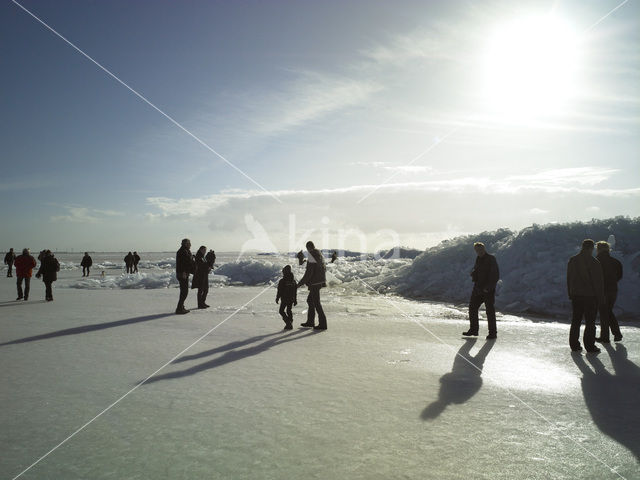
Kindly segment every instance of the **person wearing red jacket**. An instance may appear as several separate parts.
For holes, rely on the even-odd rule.
[[[14,263],[16,271],[17,281],[17,292],[18,296],[16,300],[24,299],[24,302],[28,300],[30,289],[30,282],[32,275],[32,270],[36,265],[36,261],[34,257],[30,255],[29,249],[24,248],[21,255],[16,258]],[[24,281],[24,295],[22,287],[23,279]]]

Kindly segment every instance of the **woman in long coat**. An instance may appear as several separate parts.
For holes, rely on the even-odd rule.
[[[208,275],[211,269],[205,258],[206,250],[206,246],[201,246],[198,250],[195,256],[195,272],[193,276],[191,289],[198,289],[197,293],[198,309],[209,308],[209,306],[205,302],[208,292],[209,286]]]

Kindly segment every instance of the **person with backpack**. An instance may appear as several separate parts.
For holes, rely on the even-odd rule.
[[[41,277],[45,285],[45,295],[46,301],[53,301],[52,287],[52,283],[57,280],[57,274],[60,270],[60,265],[58,261],[50,250],[46,250],[42,259],[39,270],[36,275],[37,279]]]
[[[90,270],[91,265],[92,267],[92,259],[88,252],[85,252],[80,264],[82,266],[83,272],[83,277],[88,276],[89,276]]]

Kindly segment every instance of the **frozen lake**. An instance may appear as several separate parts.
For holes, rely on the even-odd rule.
[[[336,288],[322,291],[330,330],[318,333],[303,329],[283,332],[273,289],[219,285],[210,289],[209,310],[174,316],[178,289],[89,289],[67,288],[79,278],[78,270],[63,270],[51,303],[44,303],[44,285],[34,278],[29,302],[15,303],[14,279],[0,278],[0,432],[0,478],[14,478],[91,420],[90,424],[19,477],[26,479],[198,479],[343,479],[511,479],[515,478],[574,479],[640,478],[640,330],[623,323],[624,340],[596,355],[572,355],[568,347],[568,324],[499,316],[497,342],[463,339],[460,334],[467,326],[464,312],[445,305],[422,303],[377,295],[359,295]],[[142,385],[124,397],[134,387],[218,324],[217,328]],[[296,327],[304,318],[306,290],[302,289],[294,311]],[[195,305],[195,295],[190,291],[187,307]],[[264,292],[230,318],[235,310]],[[481,322],[481,334],[486,334],[486,323]],[[94,418],[119,399],[111,409]]]

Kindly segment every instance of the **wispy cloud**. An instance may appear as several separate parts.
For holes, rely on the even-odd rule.
[[[50,221],[55,222],[85,223],[96,224],[108,217],[124,216],[123,212],[112,210],[95,209],[87,207],[72,205],[53,205],[66,210],[66,214],[62,215],[55,215],[50,217]]]

